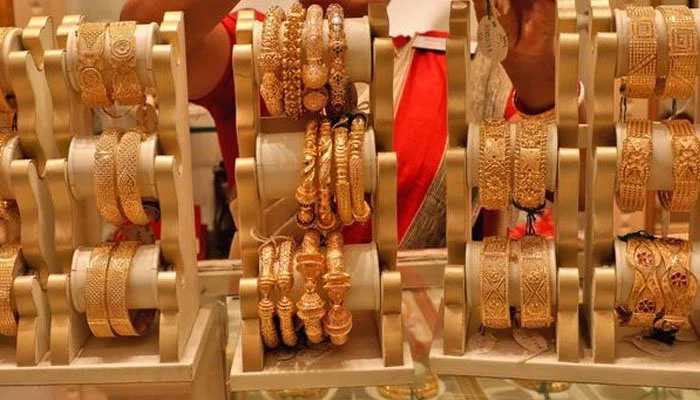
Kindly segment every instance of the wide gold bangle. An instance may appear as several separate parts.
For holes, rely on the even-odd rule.
[[[6,120],[11,121],[10,116],[14,115],[15,110],[13,106],[6,100],[6,95],[0,86],[0,129],[6,125],[2,123]],[[2,49],[5,40],[10,31],[14,28],[11,27],[0,27],[0,49]],[[0,62],[0,66],[2,65]]]
[[[627,307],[632,314],[628,324],[637,327],[651,327],[657,314],[664,308],[664,301],[657,277],[656,270],[662,260],[658,249],[652,238],[628,238],[626,250],[626,258],[628,267],[634,269],[634,282],[628,296]]]
[[[24,268],[24,263],[21,254],[21,246],[13,244],[0,245],[0,334],[7,336],[15,336],[17,333],[17,315],[13,309],[12,289],[15,277],[19,275]]]
[[[135,21],[121,21],[110,23],[108,30],[110,47],[109,57],[110,63],[110,68],[109,72],[110,76],[112,95],[115,101],[122,105],[137,105],[143,103],[145,100],[144,90],[140,82],[137,70],[135,33],[136,25]]]
[[[330,336],[331,342],[335,345],[342,345],[346,343],[348,339],[348,335],[352,328],[352,315],[350,311],[344,303],[345,298],[347,293],[350,288],[350,276],[345,270],[343,255],[343,234],[337,231],[329,233],[326,238],[327,242],[326,260],[327,270],[323,277],[324,284],[323,287],[331,303],[330,307],[324,319],[324,328],[326,333]]]
[[[283,75],[284,101],[284,107],[286,115],[293,119],[298,119],[301,114],[302,79],[301,78],[301,31],[305,16],[305,9],[298,1],[292,4],[287,16],[285,23],[285,33],[283,49],[282,69]]]
[[[260,299],[258,303],[258,314],[260,321],[260,326],[261,334],[264,344],[269,348],[276,348],[279,344],[279,339],[274,322],[275,308],[275,303],[271,300],[270,295],[276,284],[275,269],[274,265],[276,252],[275,245],[271,242],[266,242],[258,248],[259,260],[258,290],[260,294]]]
[[[514,163],[513,197],[515,202],[522,207],[530,209],[538,209],[544,206],[545,200],[547,169],[547,128],[545,124],[536,120],[523,120],[517,124]]]
[[[652,122],[647,120],[627,120],[626,125],[626,135],[623,141],[621,159],[618,167],[616,200],[621,211],[630,212],[644,210],[647,183],[650,175],[650,161],[652,153]]]
[[[310,120],[306,126],[304,143],[303,160],[302,180],[296,190],[295,197],[299,205],[299,209],[296,216],[296,220],[298,225],[303,228],[308,228],[313,226],[316,222],[316,205],[317,197],[316,176],[318,124],[315,120]]]
[[[281,48],[279,42],[279,31],[282,24],[285,19],[285,14],[281,7],[273,6],[266,14],[263,26],[261,44],[261,53],[258,59],[263,74],[260,92],[267,109],[271,115],[276,116],[280,115],[284,112],[283,99],[283,91],[278,77],[278,73],[281,62]]]
[[[331,123],[327,118],[321,121],[318,145],[318,158],[319,162],[318,173],[318,219],[316,227],[323,232],[327,232],[336,228],[338,223],[338,219],[332,208],[332,191],[331,187],[332,177],[331,177],[333,153],[333,140],[331,130]]]
[[[97,143],[94,158],[94,166],[93,175],[96,203],[101,216],[108,222],[118,226],[122,224],[125,220],[124,214],[121,209],[117,191],[117,177],[116,154],[120,139],[124,132],[121,128],[112,127],[104,131],[100,136]]]
[[[632,98],[648,98],[654,96],[656,83],[657,40],[654,8],[645,6],[628,6],[626,9],[629,20],[628,35],[628,75],[624,80],[625,96]]]
[[[314,229],[309,229],[305,233],[301,246],[301,251],[296,254],[295,259],[296,270],[301,274],[304,280],[304,292],[296,305],[298,317],[303,321],[305,332],[309,341],[315,344],[320,343],[323,339],[323,334],[322,319],[326,313],[325,302],[316,289],[320,277],[323,273],[325,269],[325,259],[324,255],[320,253],[320,246],[321,236],[320,232]]]
[[[366,117],[359,115],[352,119],[349,142],[349,176],[351,185],[352,211],[354,219],[360,223],[365,223],[371,216],[371,209],[364,197],[364,162],[363,158],[364,138],[366,127]]]
[[[334,156],[336,177],[335,184],[335,197],[338,216],[343,225],[351,225],[354,221],[352,210],[351,195],[348,166],[348,132],[347,127],[343,125],[339,125],[334,128]]]
[[[487,119],[482,122],[480,129],[478,171],[478,185],[480,202],[483,208],[493,210],[504,210],[510,206],[511,194],[511,139],[509,126],[507,122],[501,119]]]
[[[688,323],[688,316],[692,308],[697,291],[697,279],[691,270],[691,243],[685,240],[673,238],[662,238],[657,241],[657,245],[665,265],[661,278],[661,285],[664,295],[664,316],[656,325],[660,328],[666,330],[679,330]]]
[[[509,289],[509,256],[510,238],[503,236],[484,237],[480,258],[480,290],[481,312],[481,322],[485,327],[501,329],[511,327],[510,308],[508,297]]]
[[[283,238],[277,247],[278,253],[277,285],[280,295],[276,305],[276,310],[280,323],[280,329],[283,343],[287,346],[292,347],[296,346],[298,341],[298,337],[295,329],[294,318],[296,311],[294,304],[290,297],[294,283],[293,256],[296,245],[293,239],[289,238]]]
[[[90,259],[87,271],[87,276],[85,288],[85,300],[86,316],[89,328],[95,337],[111,337],[115,336],[109,321],[109,315],[107,305],[107,278],[109,265],[112,251],[116,244],[111,242],[106,242],[98,245],[93,248],[90,255]]]
[[[544,237],[536,235],[526,235],[520,239],[519,269],[520,273],[520,284],[521,302],[520,323],[523,328],[540,328],[549,326],[553,321],[551,310],[552,305],[549,261],[547,245]]]
[[[149,218],[142,204],[139,186],[138,166],[140,145],[142,141],[143,133],[137,129],[133,129],[125,132],[121,138],[118,145],[116,157],[117,179],[117,186],[120,204],[125,216],[134,224],[143,225],[149,223]]]
[[[330,100],[332,108],[337,112],[341,112],[345,104],[347,87],[349,79],[345,67],[345,58],[347,50],[347,46],[344,28],[344,15],[343,8],[339,5],[334,3],[329,5],[326,10],[326,14],[328,21],[329,54],[330,70],[329,80],[330,92]]]
[[[700,142],[695,133],[695,126],[687,120],[671,120],[664,122],[671,135],[671,140],[673,159],[672,173],[673,177],[673,191],[658,191],[658,197],[661,205],[668,210],[674,212],[689,212],[697,200],[700,187]]]
[[[669,65],[662,97],[685,99],[693,94],[695,88],[696,66],[698,55],[697,35],[694,16],[687,6],[659,6],[658,8],[664,18],[667,32]]]
[[[306,14],[306,20],[303,28],[302,41],[306,58],[306,62],[302,68],[302,80],[305,87],[302,102],[305,108],[313,113],[322,110],[326,105],[328,101],[328,93],[324,86],[328,79],[328,68],[323,59],[323,9],[318,5],[315,4],[308,7]]]
[[[107,107],[111,105],[111,99],[103,80],[104,68],[104,62],[103,58],[104,48],[104,39],[107,23],[81,23],[78,28],[77,33],[78,46],[77,47],[78,52],[77,71],[78,77],[77,81],[81,91],[81,97],[84,103],[90,107]]]

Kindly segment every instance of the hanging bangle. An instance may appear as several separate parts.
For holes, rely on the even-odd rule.
[[[111,100],[103,80],[104,68],[104,62],[103,58],[104,48],[104,39],[107,23],[81,23],[77,31],[77,36],[78,44],[77,48],[78,54],[77,70],[78,76],[78,82],[81,92],[81,97],[84,103],[90,107],[107,107],[111,105]]]
[[[111,23],[108,28],[110,48],[110,68],[112,96],[116,102],[122,105],[137,105],[143,103],[145,99],[144,91],[139,79],[137,71],[135,30],[137,24],[133,21],[121,21]]]
[[[320,343],[323,339],[323,330],[321,321],[326,312],[325,307],[325,301],[320,296],[316,290],[318,281],[325,269],[325,257],[320,252],[320,246],[321,236],[318,230],[310,229],[305,232],[300,251],[295,257],[296,270],[303,276],[304,282],[304,292],[297,304],[297,315],[303,321],[305,333],[310,342],[315,344]]]
[[[285,345],[291,347],[296,346],[298,339],[294,324],[295,307],[290,297],[291,291],[294,285],[293,256],[296,244],[292,238],[284,238],[278,246],[277,288],[279,289],[280,295],[276,305],[276,311],[279,318],[282,340]]]
[[[671,142],[673,158],[672,172],[673,176],[673,191],[658,191],[658,198],[663,207],[672,212],[689,212],[698,199],[700,173],[698,173],[700,154],[700,140],[696,137],[694,125],[687,120],[670,120],[664,122],[671,135]]]
[[[14,115],[15,110],[13,106],[7,101],[6,96],[1,87],[0,88],[0,128],[5,127],[2,123],[3,114]],[[13,28],[11,27],[0,27],[0,49],[2,49],[6,38],[9,33]]]
[[[99,212],[104,219],[110,223],[119,226],[125,221],[124,213],[121,209],[117,192],[116,171],[116,154],[121,136],[124,131],[119,128],[109,128],[100,135],[97,143],[94,158],[93,181],[94,179],[95,198]]]
[[[358,115],[352,121],[350,134],[349,145],[350,158],[349,161],[349,174],[351,185],[351,192],[353,216],[356,221],[360,223],[364,223],[369,220],[371,213],[371,209],[364,197],[364,162],[363,158],[364,136],[366,128],[366,116]]]
[[[655,20],[655,12],[653,7],[642,7],[628,6],[626,9],[629,20],[628,35],[628,75],[624,80],[624,89],[626,97],[635,98],[649,98],[655,95],[657,55],[657,40]]]
[[[634,327],[651,327],[656,316],[664,307],[664,301],[657,277],[656,270],[662,260],[657,246],[650,238],[628,238],[626,250],[626,258],[628,267],[634,269],[634,282],[628,296],[627,306],[632,314],[628,324]]]
[[[478,172],[478,187],[482,208],[493,210],[505,210],[510,204],[511,178],[510,131],[508,123],[501,119],[487,119],[482,122],[480,130]]]
[[[480,285],[481,319],[482,324],[486,327],[500,329],[511,327],[510,310],[508,297],[509,279],[509,256],[510,238],[503,236],[492,236],[483,238],[480,261]]]
[[[333,147],[333,141],[331,131],[331,125],[329,119],[324,119],[321,123],[319,139],[318,154],[319,163],[318,174],[318,195],[319,203],[317,228],[323,232],[327,232],[336,228],[338,219],[332,209],[331,171],[332,167]]]
[[[270,292],[274,289],[276,282],[274,267],[276,249],[272,242],[266,242],[258,248],[259,260],[259,267],[258,290],[260,294],[260,299],[258,305],[258,314],[260,321],[260,329],[264,344],[269,348],[276,348],[279,344],[279,340],[275,326],[274,320],[275,310],[275,304],[270,298]]]
[[[274,6],[267,11],[263,25],[261,51],[258,61],[261,67],[263,75],[260,89],[260,93],[270,114],[274,116],[280,115],[284,112],[283,101],[283,92],[278,77],[278,71],[281,63],[281,59],[279,39],[279,31],[282,24],[285,19],[285,13],[280,7]]]
[[[295,197],[299,205],[299,209],[297,213],[296,220],[298,225],[303,228],[308,228],[314,225],[316,221],[316,202],[317,198],[316,175],[317,145],[317,122],[311,119],[306,126],[304,145],[303,162],[303,173],[302,180],[296,191]]]
[[[521,249],[519,257],[521,304],[520,323],[523,328],[540,328],[549,326],[553,321],[551,310],[551,290],[549,261],[547,245],[544,237],[536,235],[526,235],[520,239]]]
[[[352,328],[352,315],[348,308],[345,306],[344,301],[347,293],[350,288],[350,275],[345,271],[343,255],[343,238],[342,233],[335,231],[328,234],[327,241],[326,263],[328,272],[323,277],[324,283],[323,287],[330,301],[331,305],[324,319],[324,328],[334,345],[344,345],[347,341],[348,335]]]
[[[678,331],[688,323],[688,316],[691,310],[697,291],[697,277],[692,273],[690,264],[691,258],[691,245],[689,241],[675,238],[661,238],[656,242],[665,266],[661,279],[661,285],[664,296],[664,316],[657,324],[658,329]]]
[[[301,69],[301,30],[305,15],[305,10],[300,3],[296,2],[292,4],[285,22],[285,37],[283,49],[283,59],[282,63],[283,69],[284,105],[286,115],[293,119],[298,119],[301,114],[301,100],[302,92]]]
[[[658,8],[664,18],[668,41],[668,52],[669,64],[663,93],[663,97],[685,99],[693,94],[695,88],[696,66],[698,55],[697,40],[698,40],[694,16],[687,6],[659,6]]]
[[[111,242],[107,242],[98,245],[92,249],[87,272],[87,277],[85,289],[85,300],[86,316],[89,328],[95,337],[111,337],[115,336],[109,322],[109,316],[107,306],[107,277],[111,254],[116,244]]]
[[[334,3],[328,6],[326,12],[328,23],[330,74],[329,84],[331,89],[330,93],[331,105],[336,112],[342,111],[346,100],[346,88],[348,84],[348,78],[345,66],[345,58],[347,50],[344,27],[344,15],[343,8],[339,5]]]
[[[117,178],[117,186],[121,207],[126,217],[133,223],[139,225],[147,224],[150,220],[144,209],[139,188],[138,165],[140,144],[144,133],[137,129],[132,129],[123,134],[119,142],[116,158]]]
[[[524,120],[517,124],[514,163],[513,197],[515,202],[522,207],[530,209],[538,209],[544,206],[545,200],[547,169],[547,128],[544,123],[534,120]]]
[[[328,99],[328,93],[324,86],[328,79],[328,67],[323,61],[323,10],[319,5],[313,4],[307,10],[306,19],[303,30],[303,43],[306,56],[306,62],[302,69],[302,78],[305,88],[303,99],[303,104],[306,109],[312,112],[316,112],[321,110],[326,106]]]
[[[347,127],[342,124],[334,128],[334,155],[336,176],[335,185],[335,192],[336,206],[339,218],[343,225],[351,225],[354,221],[352,210],[350,183],[348,179],[348,132]]]
[[[626,125],[626,135],[623,141],[621,160],[618,169],[616,201],[621,211],[628,212],[643,210],[645,204],[647,183],[650,175],[650,160],[652,152],[652,122],[647,120],[627,120]]]
[[[7,244],[0,246],[0,334],[7,336],[16,336],[17,332],[17,315],[12,307],[13,301],[12,295],[13,291],[12,287],[15,279],[24,269],[24,263],[21,254],[21,246],[14,244]]]

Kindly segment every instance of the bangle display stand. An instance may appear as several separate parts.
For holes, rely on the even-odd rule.
[[[384,2],[369,2],[369,17],[346,18],[344,26],[348,49],[346,67],[350,82],[370,83],[370,116],[364,144],[365,192],[372,195],[373,239],[370,244],[344,246],[346,271],[351,275],[351,286],[346,303],[353,316],[353,328],[345,345],[321,351],[321,356],[299,351],[286,361],[265,352],[262,341],[258,313],[258,234],[268,237],[279,235],[293,235],[299,244],[303,230],[297,226],[294,215],[297,208],[294,193],[301,177],[304,120],[296,121],[283,117],[261,117],[259,95],[260,75],[256,61],[260,46],[261,24],[255,20],[252,10],[239,11],[237,25],[237,40],[232,53],[236,102],[239,157],[236,161],[237,205],[240,250],[243,272],[239,287],[241,327],[230,376],[231,390],[242,390],[338,387],[409,383],[414,380],[413,363],[408,347],[403,338],[401,314],[401,276],[396,267],[397,235],[396,210],[396,155],[393,151],[393,42],[388,36],[388,16]],[[295,279],[298,291],[303,281],[300,276]]]

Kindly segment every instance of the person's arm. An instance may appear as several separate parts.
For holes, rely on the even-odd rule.
[[[231,48],[229,37],[225,28],[220,22],[233,8],[240,0],[220,0],[214,1],[204,0],[127,0],[120,15],[122,20],[133,20],[139,23],[161,22],[164,12],[172,10],[183,10],[185,15],[185,23],[189,97],[195,99],[203,97],[210,93],[220,81],[230,62]]]

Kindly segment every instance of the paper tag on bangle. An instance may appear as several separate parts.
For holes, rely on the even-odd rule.
[[[506,58],[508,50],[508,39],[504,29],[493,14],[492,15],[483,17],[479,22],[477,32],[478,51],[482,52],[485,56],[496,62],[501,62]]]
[[[634,346],[647,353],[660,357],[667,358],[672,355],[672,350],[671,346],[661,342],[654,340],[646,339],[641,336],[634,336],[631,340]]]
[[[495,347],[496,341],[490,334],[486,333],[484,334],[475,334],[470,336],[468,342],[468,350],[475,353],[480,354],[488,353]]]
[[[518,328],[513,328],[513,337],[518,344],[529,352],[535,354],[542,353],[548,349],[548,344],[546,339],[539,331],[530,329]]]

